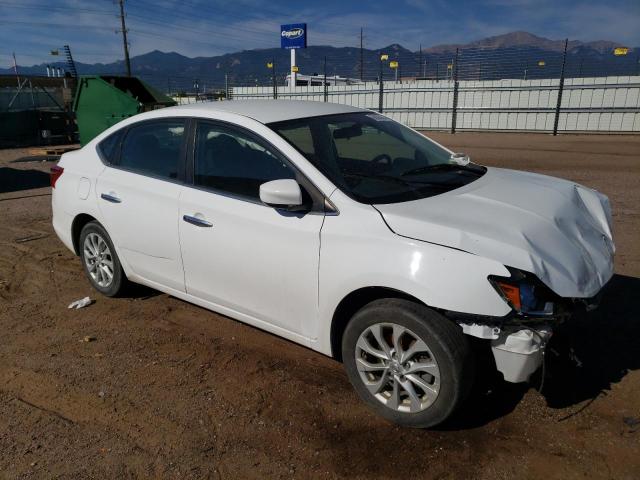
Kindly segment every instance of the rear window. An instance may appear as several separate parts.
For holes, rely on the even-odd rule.
[[[122,130],[118,130],[118,131],[112,134],[103,140],[99,143],[97,149],[104,163],[111,164],[109,165],[117,163],[117,158],[119,151],[120,142],[122,137]]]
[[[152,121],[133,126],[129,129],[123,141],[118,166],[139,173],[161,178],[177,179],[180,161],[180,155],[184,139],[185,123],[184,119]]]

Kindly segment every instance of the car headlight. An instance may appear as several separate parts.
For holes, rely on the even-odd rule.
[[[511,268],[507,267],[511,274],[511,277],[490,276],[489,280],[496,290],[501,296],[511,307],[517,313],[529,315],[552,315],[554,311],[553,293],[532,274]]]

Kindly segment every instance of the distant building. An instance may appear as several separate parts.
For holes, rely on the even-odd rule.
[[[296,74],[296,86],[322,86],[324,81],[324,75],[313,74],[311,75]],[[358,79],[343,77],[336,75],[331,76],[327,75],[326,82],[328,86],[339,85],[349,85],[363,83]],[[286,76],[286,82],[287,86],[290,86],[291,78],[290,74]]]

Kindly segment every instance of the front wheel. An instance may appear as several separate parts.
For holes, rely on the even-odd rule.
[[[423,428],[436,425],[447,419],[466,396],[473,382],[473,365],[470,348],[464,335],[458,326],[438,313],[422,305],[402,299],[381,299],[368,304],[356,313],[347,326],[342,343],[343,361],[350,381],[361,398],[379,414],[389,420],[400,425]]]

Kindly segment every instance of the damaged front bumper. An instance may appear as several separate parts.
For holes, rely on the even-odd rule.
[[[485,339],[490,340],[492,352],[495,360],[497,370],[502,373],[505,381],[513,383],[527,382],[533,373],[541,366],[544,356],[546,345],[553,332],[551,325],[542,325],[535,328],[525,328],[514,326],[502,329],[498,327],[489,327],[485,325],[462,323],[461,326],[465,334]]]
[[[489,341],[498,371],[502,373],[505,381],[513,383],[527,382],[543,363],[545,352],[545,348],[555,329],[562,323],[572,317],[593,310],[599,306],[603,293],[604,288],[596,296],[586,299],[557,299],[553,313],[538,312],[534,314],[525,314],[513,311],[505,317],[493,317],[465,314],[454,312],[444,312],[446,316],[459,324],[465,334]]]

